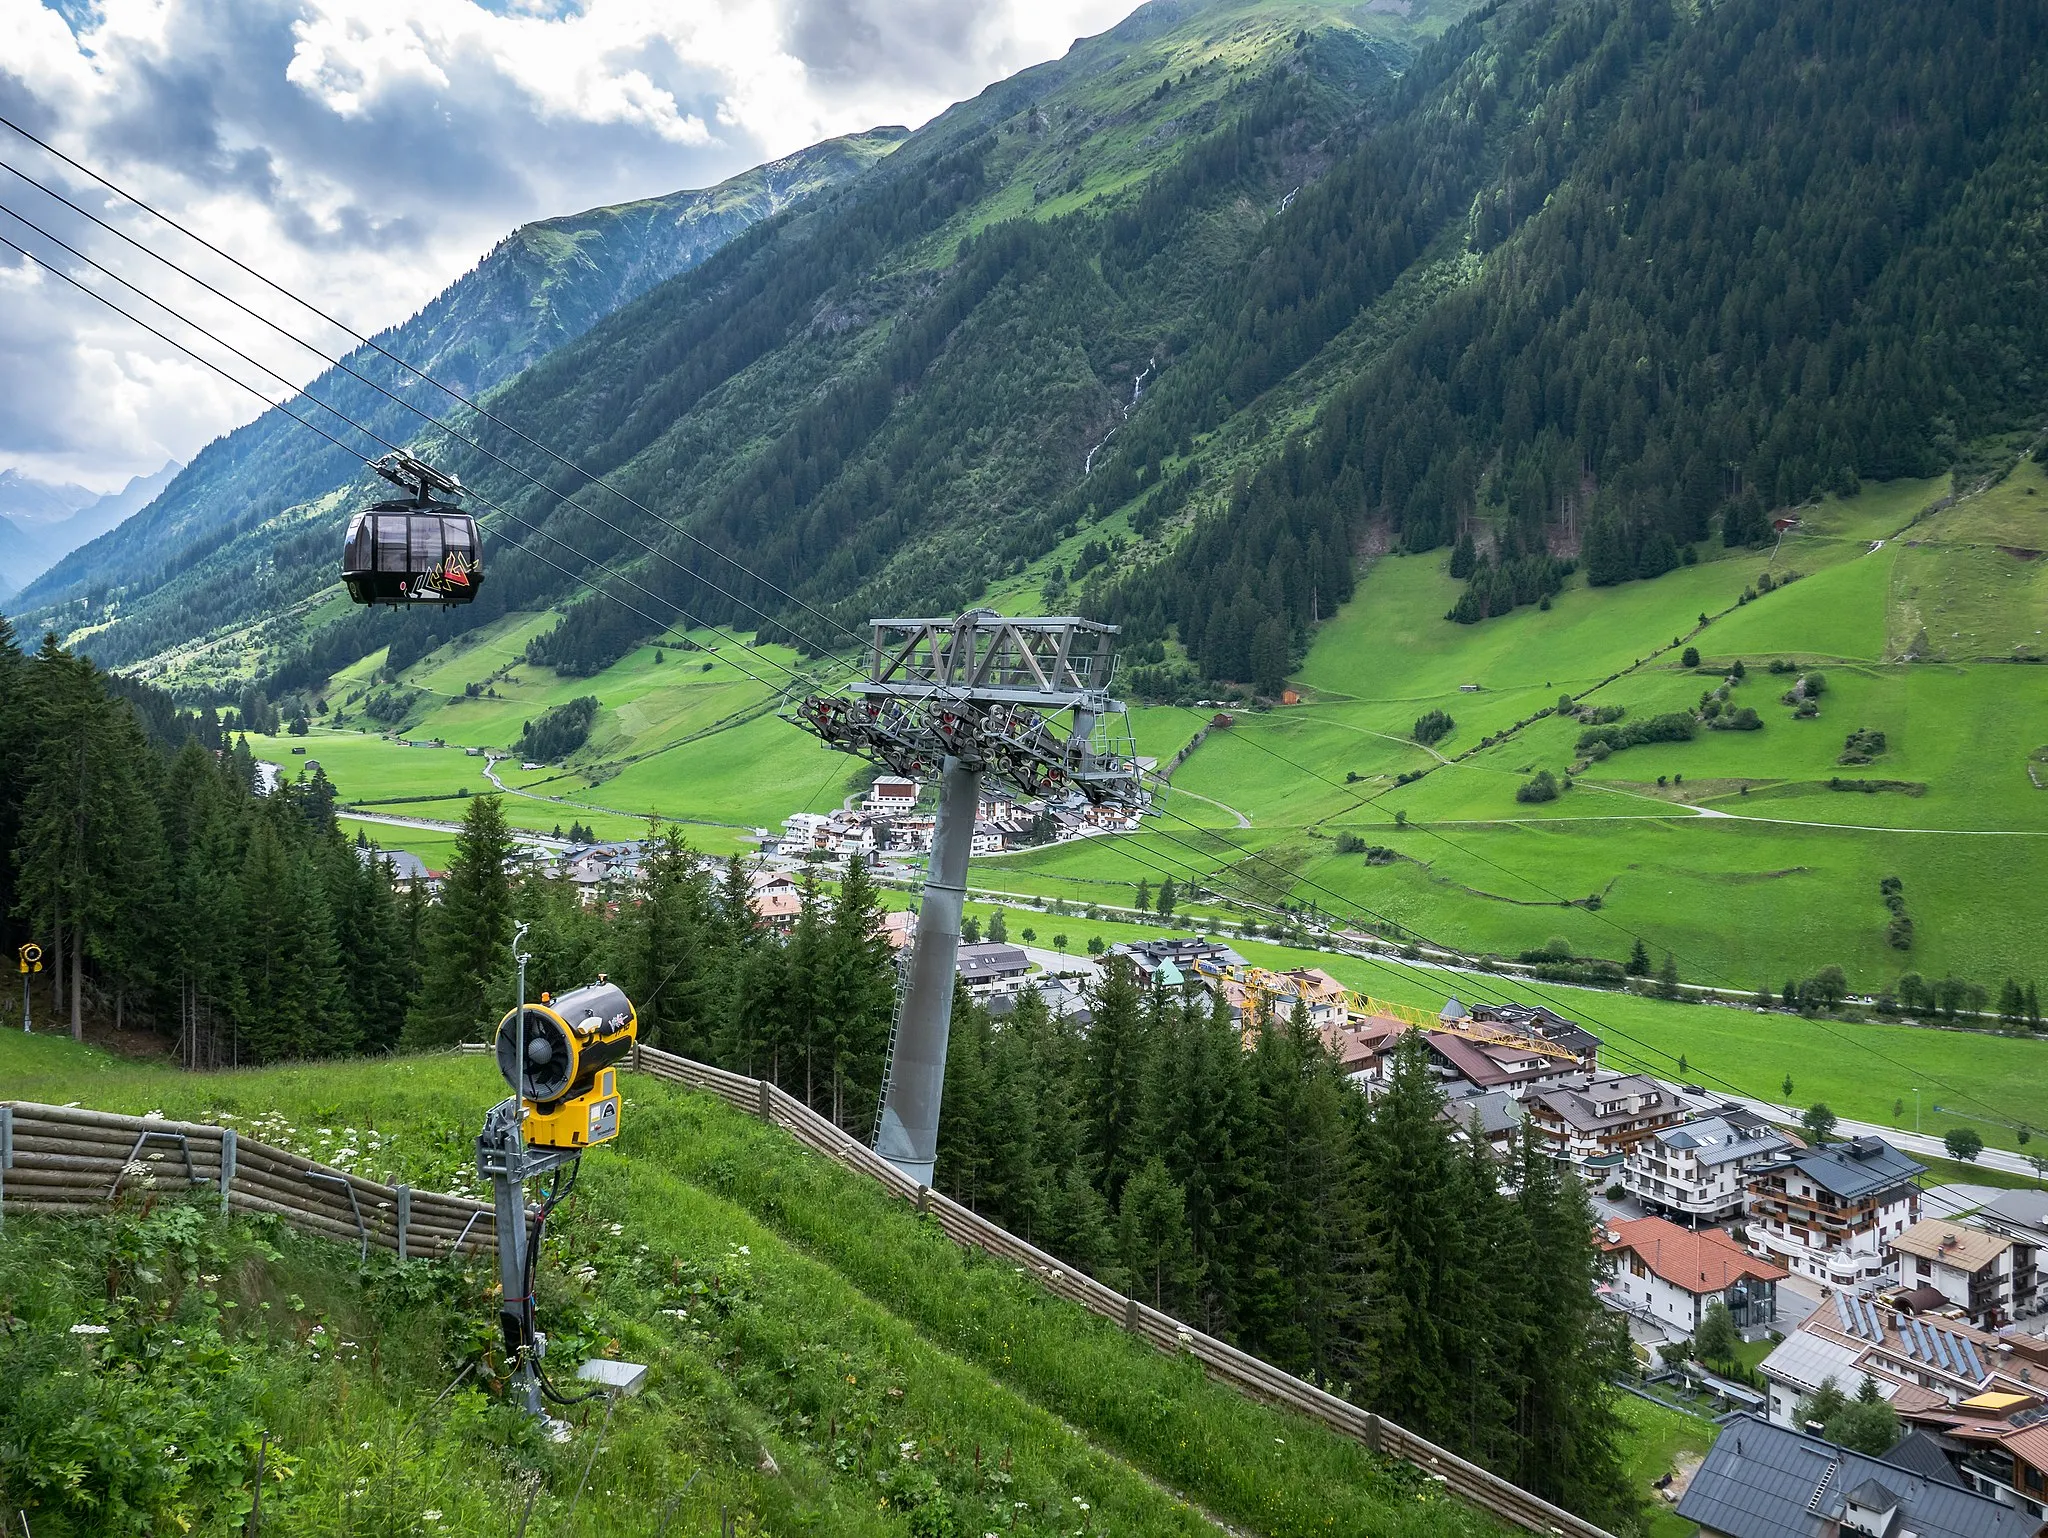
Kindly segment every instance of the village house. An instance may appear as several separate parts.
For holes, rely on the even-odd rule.
[[[1776,1318],[1776,1286],[1789,1275],[1783,1267],[1754,1258],[1718,1228],[1693,1229],[1653,1216],[1609,1222],[1600,1232],[1601,1249],[1616,1262],[1609,1299],[1624,1310],[1654,1323],[1673,1339],[1690,1339],[1712,1301],[1725,1303],[1738,1329],[1752,1339]]]
[[[1544,1007],[1507,1003],[1480,1003],[1468,1009],[1455,998],[1449,999],[1439,1017],[1444,1023],[1468,1022],[1471,1027],[1493,1026],[1541,1042],[1552,1049],[1568,1053],[1579,1069],[1588,1073],[1597,1072],[1597,1054],[1602,1040],[1583,1026]]]
[[[1406,1021],[1372,1016],[1352,1016],[1340,1029],[1325,1034],[1325,1040],[1345,1077],[1364,1093],[1371,1094],[1384,1082],[1395,1046],[1413,1028]]]
[[[1989,1330],[2010,1322],[2033,1303],[2036,1284],[2036,1250],[2009,1236],[1950,1219],[1923,1219],[1895,1236],[1887,1244],[1888,1267],[1899,1288],[1932,1297],[1915,1298],[1916,1305],[1959,1309],[1972,1323]]]
[[[1024,986],[1031,965],[1022,948],[998,942],[959,945],[956,965],[959,978],[970,993],[980,997],[1015,993]]]
[[[1443,1119],[1460,1127],[1468,1139],[1483,1142],[1495,1153],[1504,1156],[1511,1152],[1515,1135],[1526,1119],[1526,1110],[1510,1093],[1495,1091],[1449,1100],[1440,1114]]]
[[[1197,979],[1198,968],[1208,968],[1213,975],[1225,969],[1240,968],[1246,964],[1244,958],[1219,940],[1188,936],[1131,942],[1117,942],[1110,947],[1109,957],[1123,956],[1130,961],[1140,982],[1146,984],[1159,980],[1160,969],[1170,963],[1175,979],[1182,983]]]
[[[2041,1257],[2048,1252],[2048,1190],[2029,1190],[2018,1189],[1997,1193],[1976,1215],[1975,1222],[2025,1243],[2035,1251],[2037,1274]]]
[[[2048,1342],[2023,1334],[1993,1334],[1939,1314],[1924,1313],[1837,1289],[1759,1365],[1768,1387],[1770,1421],[1789,1428],[1798,1419],[1798,1404],[1830,1380],[1844,1393],[1855,1394],[1867,1378],[1913,1436],[1906,1439],[1940,1450],[1956,1483],[2042,1520],[2048,1485]]]
[[[1644,1206],[1690,1223],[1710,1223],[1741,1213],[1747,1201],[1747,1171],[1789,1150],[1794,1143],[1748,1109],[1730,1103],[1705,1117],[1662,1130],[1634,1145],[1621,1171],[1624,1188]]]
[[[1886,1274],[1886,1243],[1918,1220],[1920,1192],[1915,1182],[1927,1169],[1877,1137],[1861,1137],[1756,1165],[1749,1172],[1748,1242],[1752,1253],[1775,1261],[1793,1272],[1839,1288],[1875,1284]]]
[[[890,776],[880,776],[872,784],[862,804],[862,811],[876,816],[895,817],[909,814],[915,810],[920,790],[919,783],[912,779]]]
[[[1841,1448],[1805,1431],[1776,1425],[1752,1413],[1730,1417],[1676,1504],[1676,1516],[1698,1527],[1701,1538],[1964,1538],[2035,1538],[2038,1523],[1955,1482],[1897,1461],[1897,1450],[1878,1459]]]
[[[1590,1183],[1601,1184],[1617,1178],[1631,1150],[1639,1143],[1681,1120],[1686,1112],[1678,1097],[1664,1084],[1646,1075],[1635,1074],[1601,1078],[1576,1074],[1553,1087],[1523,1094],[1530,1133],[1544,1140],[1551,1155],[1566,1163]]]
[[[1502,1090],[1521,1099],[1536,1089],[1553,1087],[1578,1073],[1575,1063],[1528,1047],[1475,1040],[1451,1032],[1433,1031],[1425,1033],[1424,1040],[1432,1056],[1434,1069],[1447,1094],[1453,1098]]]

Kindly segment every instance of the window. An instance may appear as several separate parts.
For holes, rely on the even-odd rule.
[[[1932,1268],[1928,1259],[1918,1258],[1915,1263],[1916,1274],[1923,1278],[1930,1277]]]
[[[376,519],[376,569],[380,572],[407,572],[408,543],[407,518],[404,514],[392,515],[378,515]]]
[[[409,550],[411,563],[407,569],[416,572],[428,572],[438,568],[442,557],[440,519],[436,517],[414,517],[409,520],[410,526]]]

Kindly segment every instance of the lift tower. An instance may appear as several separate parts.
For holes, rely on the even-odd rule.
[[[899,1001],[874,1139],[874,1148],[910,1178],[929,1185],[934,1165],[967,871],[983,777],[992,775],[1026,794],[1069,806],[1112,805],[1142,812],[1148,799],[1126,727],[1126,705],[1109,695],[1117,627],[1075,617],[1011,618],[980,608],[951,619],[873,620],[870,671],[844,694],[806,697],[793,718],[832,747],[869,758],[902,776],[939,782],[939,804],[918,927]],[[1069,711],[1073,717],[1062,733],[1057,719]]]

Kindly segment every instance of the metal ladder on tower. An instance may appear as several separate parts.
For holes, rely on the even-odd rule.
[[[870,1132],[869,1147],[876,1147],[882,1124],[883,1109],[887,1102],[891,1075],[894,1070],[899,1036],[903,1025],[910,970],[917,941],[914,930],[907,939],[897,958],[895,1001],[891,1029]]]

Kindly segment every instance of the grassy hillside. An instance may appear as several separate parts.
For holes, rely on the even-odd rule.
[[[1000,858],[977,881],[1006,890],[1118,904],[1139,878],[1213,876],[1223,890],[1260,903],[1310,904],[1364,923],[1376,917],[1467,950],[1513,954],[1563,935],[1579,953],[1623,958],[1640,935],[1657,960],[1669,949],[1686,979],[1755,991],[1836,963],[1872,991],[1907,971],[1988,982],[2039,978],[2031,937],[2048,836],[2044,719],[2048,672],[2004,659],[2039,629],[2020,608],[1984,649],[1908,662],[1930,591],[1969,598],[1967,563],[1990,558],[2010,582],[2034,582],[2040,563],[2008,552],[2048,547],[2048,479],[2030,458],[1994,486],[1949,501],[1946,481],[1900,481],[1822,503],[1773,552],[1721,551],[1654,582],[1593,589],[1574,579],[1550,606],[1467,627],[1441,619],[1456,590],[1441,555],[1378,557],[1295,675],[1302,704],[1240,714],[1178,770],[1156,833]],[[698,822],[697,842],[722,853],[744,828],[839,804],[859,769],[772,717],[773,693],[737,669],[783,681],[764,660],[699,633],[719,654],[640,647],[589,679],[521,661],[540,618],[515,616],[451,642],[400,675],[408,736],[505,749],[541,708],[589,692],[603,703],[589,744],[563,765],[500,776],[533,797],[507,801],[514,822],[542,830],[579,819],[618,837],[649,813]],[[479,761],[450,750],[398,747],[346,730],[258,743],[259,755],[291,764],[290,746],[308,746],[348,800],[427,819],[459,819],[458,789],[488,790]],[[1514,793],[1537,769],[1572,767],[1582,724],[1549,717],[1514,727],[1569,692],[1582,707],[1620,706],[1627,721],[1692,707],[1739,657],[1748,673],[1730,699],[1757,709],[1764,728],[1632,748],[1585,767],[1558,801],[1527,806]],[[1133,713],[1140,752],[1166,759],[1208,718],[1207,710],[1151,705]],[[1795,676],[1769,672],[1774,661],[1826,676],[1818,717],[1800,720],[1779,698]],[[1892,947],[1879,881],[1897,875],[1916,926],[1910,951]],[[376,657],[334,679],[328,698],[356,726]],[[1887,747],[1866,765],[1838,763],[1852,730],[1883,731]],[[1440,707],[1456,719],[1451,735],[1426,749],[1409,736],[1418,717]],[[1345,832],[1400,854],[1390,865],[1334,853]],[[1798,581],[1758,594],[1760,578],[1797,571]],[[1674,639],[1700,650],[1700,670],[1684,669]],[[488,678],[500,698],[465,698],[466,685]],[[1888,783],[1878,791],[1830,788],[1843,781]]]
[[[17,1326],[0,1346],[0,1365],[36,1369],[37,1394],[0,1408],[0,1435],[27,1450],[7,1463],[5,1496],[30,1508],[38,1535],[145,1531],[141,1511],[210,1534],[234,1530],[259,1431],[271,1433],[266,1520],[292,1532],[502,1533],[537,1479],[536,1532],[610,1533],[707,1530],[722,1507],[740,1514],[741,1531],[1151,1533],[1479,1535],[1499,1529],[1436,1494],[1430,1482],[1302,1422],[1247,1402],[997,1265],[968,1256],[862,1181],[714,1101],[633,1079],[620,1143],[592,1156],[577,1196],[551,1226],[539,1302],[558,1365],[606,1348],[655,1368],[647,1393],[624,1404],[600,1442],[590,1416],[569,1447],[551,1448],[470,1382],[433,1402],[491,1334],[485,1279],[444,1268],[357,1270],[347,1250],[164,1208],[86,1224],[11,1218],[0,1278]],[[447,1187],[466,1180],[467,1142],[498,1081],[485,1059],[441,1057],[184,1078],[48,1039],[0,1041],[0,1074],[12,1095],[224,1120],[323,1158],[352,1143],[365,1167]],[[120,1256],[128,1290],[111,1305],[98,1285],[106,1256]],[[568,1507],[593,1450],[598,1464],[573,1516]],[[68,1333],[79,1320],[110,1325],[104,1341]],[[92,1504],[117,1487],[129,1508]]]

